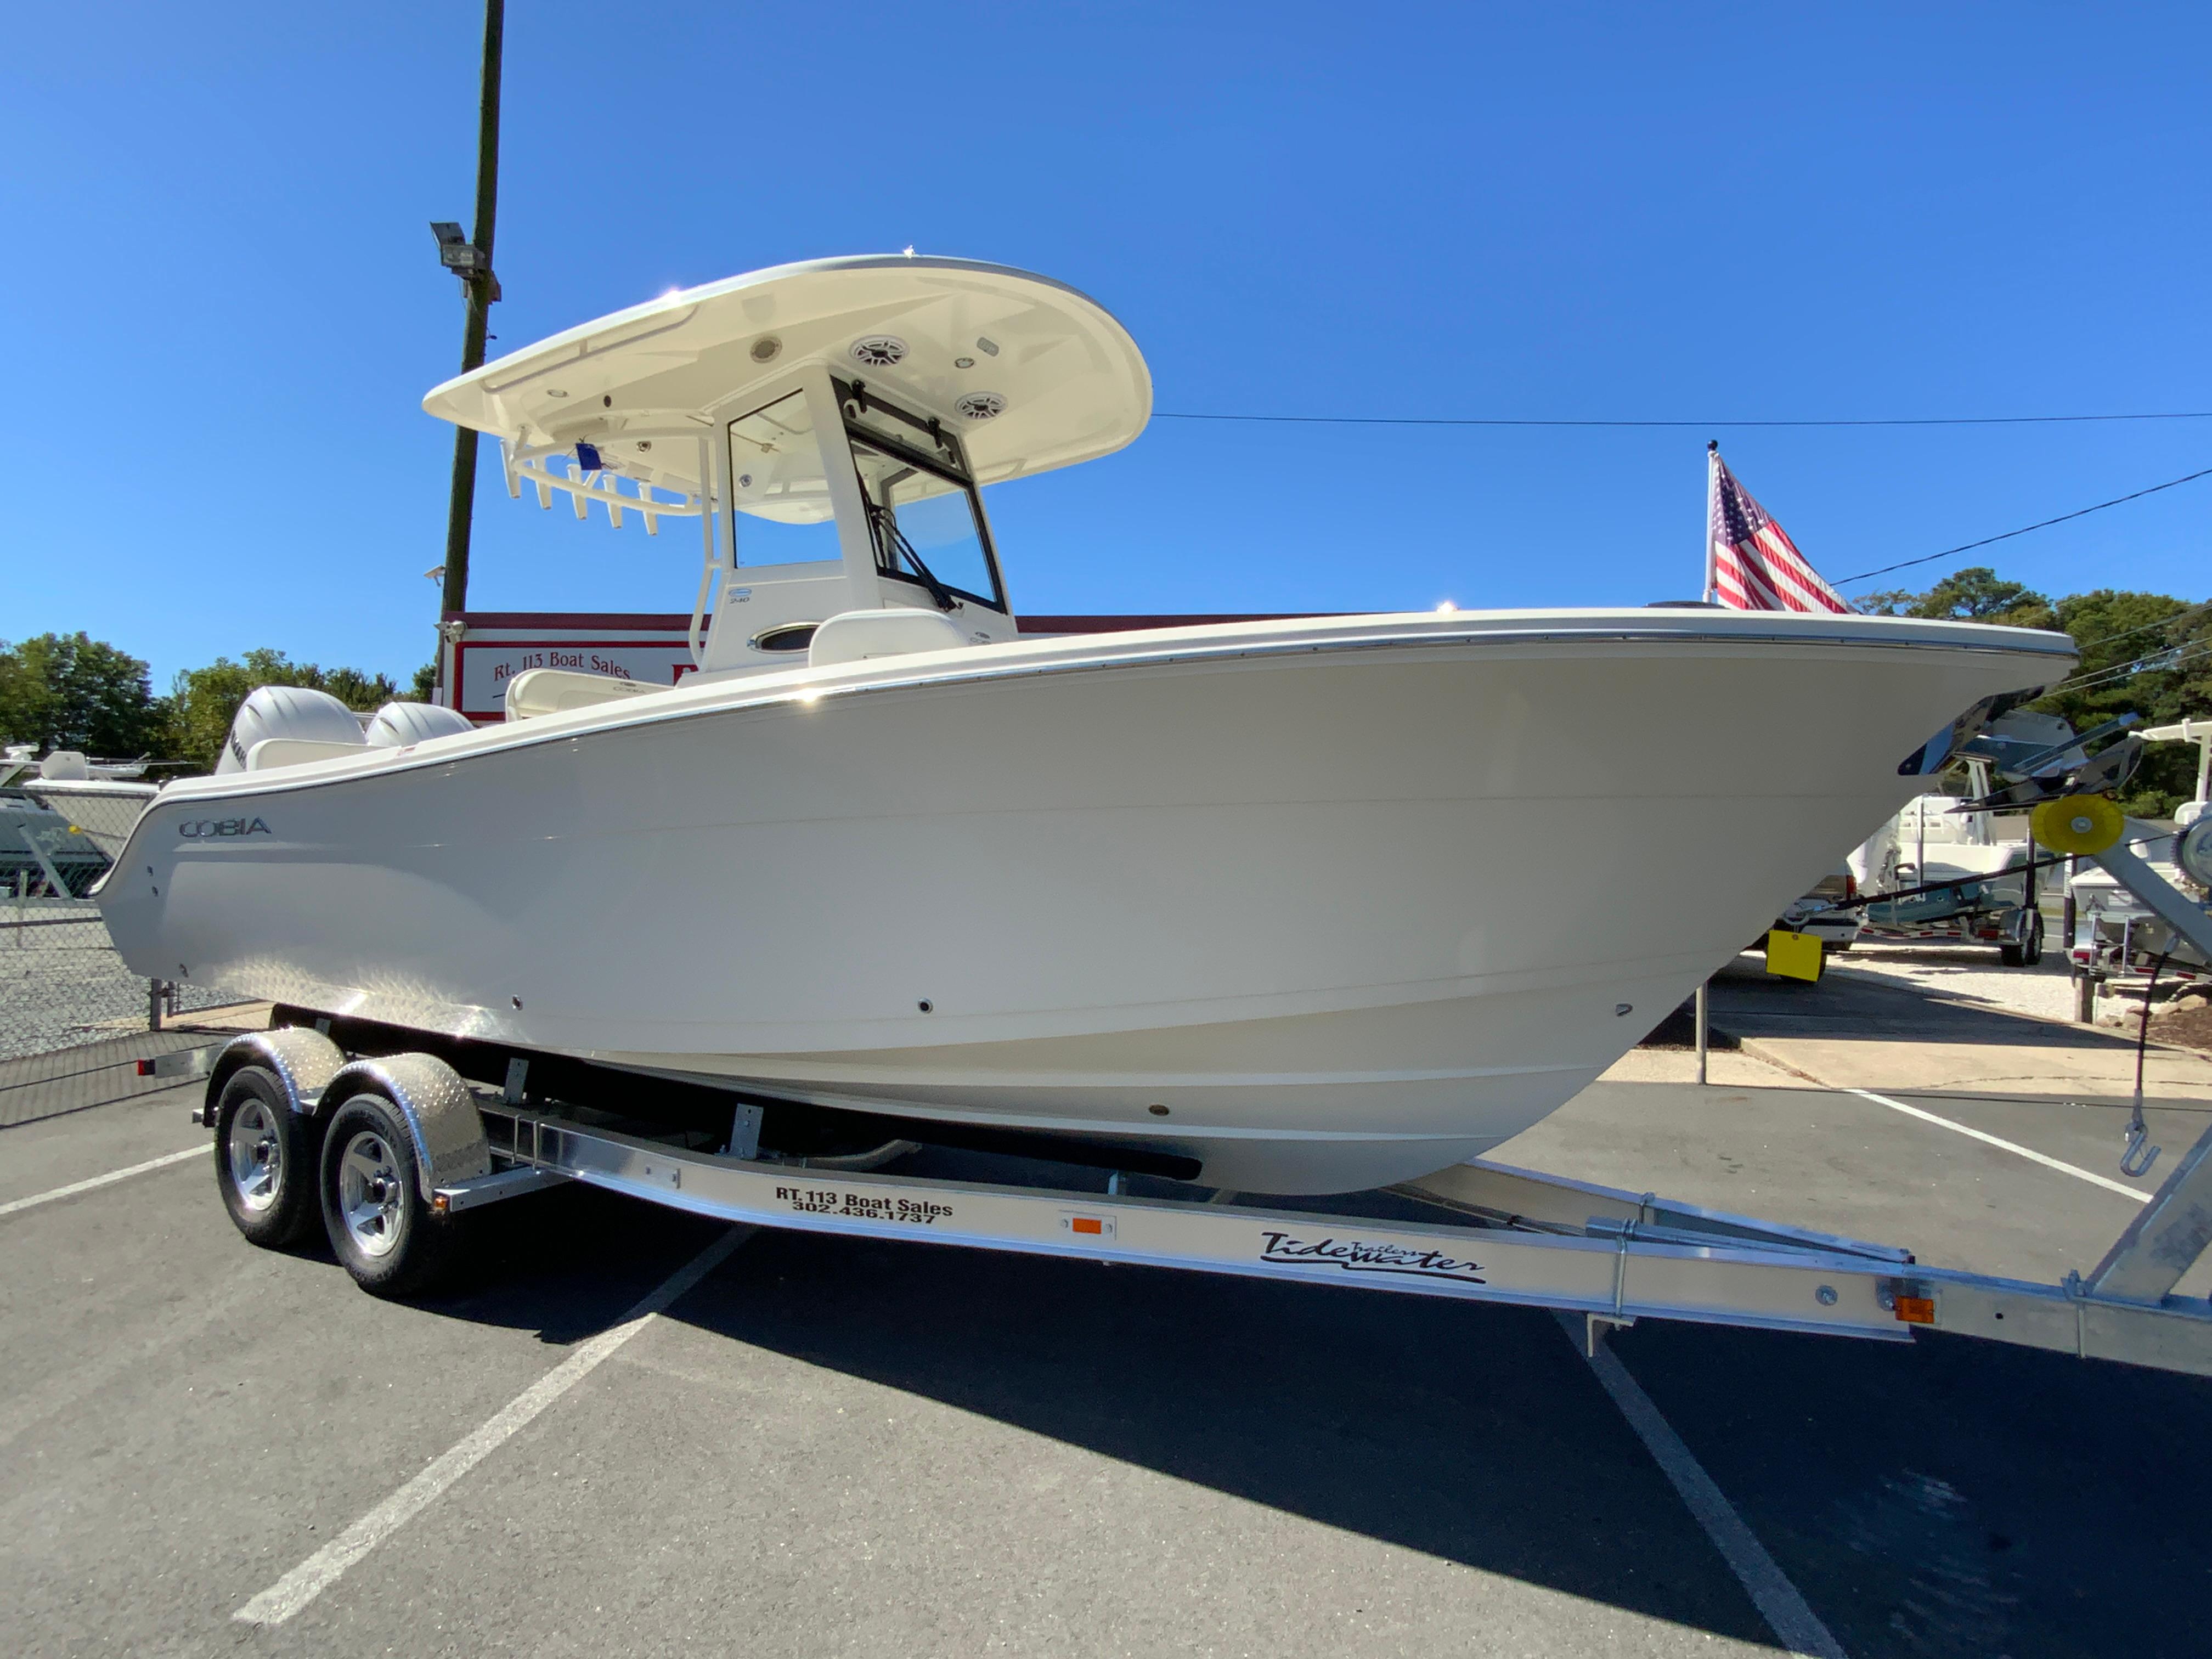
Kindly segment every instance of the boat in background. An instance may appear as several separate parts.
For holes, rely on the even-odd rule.
[[[0,753],[0,896],[65,902],[86,897],[110,866],[146,804],[158,793],[159,785],[145,781],[145,761],[94,761],[79,752],[64,750],[38,757],[35,744],[16,744]]]
[[[1114,453],[1146,426],[1151,381],[1135,343],[1103,307],[1058,283],[991,264],[886,255],[791,265],[672,295],[532,346],[432,392],[430,411],[497,436],[508,489],[642,526],[697,520],[702,551],[690,675],[660,690],[549,664],[513,677],[502,724],[373,747],[267,719],[240,738],[237,770],[173,785],[149,811],[99,900],[134,972],[224,988],[390,1033],[696,1084],[763,1109],[763,1156],[792,1152],[836,1123],[894,1124],[914,1139],[974,1135],[1253,1192],[1350,1191],[1424,1174],[1486,1152],[1568,1101],[1906,799],[1994,711],[2064,676],[2074,657],[2063,636],[1960,623],[1675,608],[1389,613],[1020,638],[981,489]]]

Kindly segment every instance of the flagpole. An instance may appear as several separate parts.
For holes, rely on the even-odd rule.
[[[1707,489],[1705,493],[1703,566],[1704,571],[1703,600],[1709,604],[1715,600],[1714,544],[1711,530],[1718,462],[1717,441],[1708,441]]]

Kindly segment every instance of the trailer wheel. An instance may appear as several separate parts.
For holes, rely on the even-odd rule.
[[[360,1093],[343,1101],[331,1119],[324,1139],[320,1173],[321,1208],[332,1250],[358,1285],[374,1295],[398,1299],[432,1288],[453,1265],[457,1243],[453,1219],[433,1212],[422,1194],[416,1156],[408,1131],[393,1103],[374,1093]]]
[[[264,1248],[283,1249],[298,1242],[312,1225],[316,1212],[314,1188],[317,1139],[313,1120],[292,1109],[283,1082],[266,1066],[240,1066],[227,1080],[217,1105],[214,1139],[215,1170],[224,1205],[238,1231],[251,1242]]]
[[[2039,912],[2030,912],[2019,942],[2002,944],[2000,948],[2001,961],[2006,967],[2034,966],[2039,963],[2043,952],[2043,923]]]

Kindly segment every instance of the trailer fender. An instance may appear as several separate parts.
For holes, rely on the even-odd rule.
[[[210,1127],[216,1121],[216,1109],[229,1077],[244,1066],[261,1066],[274,1073],[283,1088],[289,1108],[294,1113],[312,1115],[316,1112],[318,1097],[345,1064],[344,1054],[329,1037],[311,1028],[286,1028],[241,1035],[225,1045],[210,1071],[202,1108],[202,1121]]]
[[[474,1097],[459,1075],[444,1061],[428,1054],[412,1053],[381,1058],[357,1060],[340,1068],[325,1090],[317,1111],[325,1116],[351,1097],[374,1092],[392,1103],[405,1123],[413,1145],[422,1199],[434,1203],[436,1188],[488,1175],[491,1170],[489,1149]]]

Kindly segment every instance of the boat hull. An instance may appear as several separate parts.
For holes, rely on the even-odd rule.
[[[1275,1193],[1346,1191],[1420,1174],[1486,1151],[1566,1102],[1917,789],[1899,763],[1962,710],[2064,672],[2045,635],[1850,621],[1843,629],[1627,615],[1611,628],[1579,617],[1364,619],[1024,644],[673,692],[420,745],[415,752],[186,783],[156,802],[100,896],[132,969],[313,1008],[837,1107],[1108,1137],[1200,1160],[1208,1183]]]

